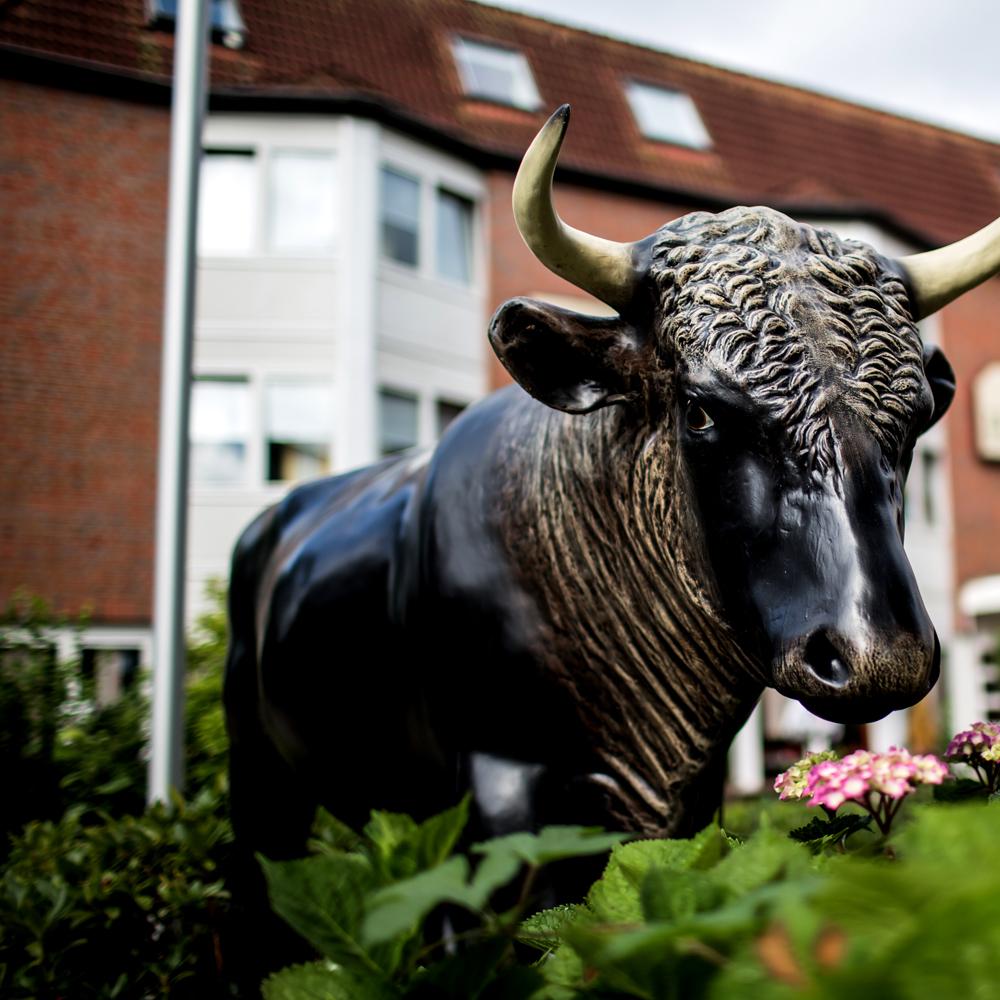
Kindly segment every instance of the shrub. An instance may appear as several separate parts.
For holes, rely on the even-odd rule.
[[[530,901],[531,872],[552,859],[606,848],[616,837],[562,827],[501,838],[472,847],[478,868],[462,856],[425,855],[418,864],[413,843],[429,825],[375,813],[361,841],[299,862],[264,863],[276,909],[315,945],[324,959],[284,970],[263,983],[265,1000],[390,1000],[394,998],[562,1000],[633,997],[657,1000],[841,1000],[846,996],[916,1000],[931,996],[1000,997],[994,957],[1000,953],[1000,927],[995,918],[1000,885],[1000,810],[983,802],[941,804],[931,801],[911,806],[908,822],[892,836],[890,861],[875,834],[858,830],[853,854],[801,844],[766,824],[743,842],[712,825],[690,840],[643,840],[615,845],[603,875],[582,900],[523,918]],[[420,929],[436,926],[433,914],[442,903],[468,911],[461,949],[454,955]],[[490,910],[492,892],[521,873],[521,903],[503,913]],[[454,811],[428,823],[448,827],[453,842],[461,815]],[[393,862],[395,845],[403,845],[404,863]],[[535,957],[511,947],[515,936]],[[388,865],[376,862],[388,850]]]
[[[149,696],[147,679],[141,677],[114,702],[103,706],[96,698],[95,678],[84,674],[79,658],[66,663],[57,662],[52,634],[55,629],[80,625],[55,616],[41,600],[18,596],[0,618],[0,772],[6,806],[0,819],[0,842],[30,819],[56,819],[66,808],[82,806],[116,815],[141,813],[145,806],[148,759]],[[206,788],[225,798],[228,744],[222,705],[222,681],[227,638],[223,587],[214,583],[209,590],[212,606],[199,620],[189,643],[185,722],[186,792],[194,798]]]
[[[226,737],[221,698],[226,635],[221,588],[214,588],[215,606],[200,622],[189,649],[186,722],[187,803],[178,796],[170,805],[145,806],[149,703],[143,678],[111,705],[98,704],[94,678],[85,675],[79,662],[57,663],[51,636],[54,628],[64,626],[40,601],[17,600],[0,622],[0,763],[4,800],[0,832],[6,857],[0,873],[0,995],[14,997],[229,997],[221,962],[220,940],[230,911],[223,876],[229,858],[231,835],[226,806]]]
[[[160,804],[137,816],[112,817],[72,807],[60,820],[29,823],[13,840],[10,855],[0,877],[0,995],[13,998],[208,997],[227,996],[219,963],[219,939],[228,901],[221,872],[231,838],[229,824],[219,816],[218,803],[207,794],[188,804],[178,799],[170,807]]]

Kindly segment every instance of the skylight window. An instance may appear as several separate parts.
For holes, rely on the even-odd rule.
[[[527,110],[536,110],[540,105],[540,98],[528,63],[523,54],[515,50],[496,47],[459,37],[453,40],[453,52],[459,71],[464,92],[468,95]]]
[[[713,143],[692,99],[685,93],[656,86],[631,81],[626,88],[631,108],[641,131],[646,138],[698,149],[709,149]]]
[[[229,48],[240,49],[245,45],[247,31],[241,16],[238,0],[211,0],[209,15],[213,38]],[[152,27],[166,27],[175,23],[179,0],[147,0]]]

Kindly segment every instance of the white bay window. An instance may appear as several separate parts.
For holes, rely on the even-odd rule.
[[[289,256],[320,256],[334,252],[338,227],[336,158],[332,150],[273,147],[260,149],[212,148],[202,152],[198,228],[198,252],[204,258],[260,255]]]

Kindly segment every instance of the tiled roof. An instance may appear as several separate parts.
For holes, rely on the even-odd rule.
[[[582,175],[725,203],[769,203],[778,207],[810,206],[817,211],[869,211],[933,242],[955,239],[1000,215],[1000,145],[798,89],[747,76],[521,14],[460,0],[241,0],[249,37],[242,52],[213,46],[212,87],[218,95],[300,99],[361,97],[489,155],[518,158],[549,111],[565,101],[573,106],[573,124],[560,162]],[[119,73],[166,82],[172,65],[173,35],[148,29],[144,0],[0,0],[0,47],[93,64]],[[455,34],[514,47],[526,54],[542,97],[543,111],[531,113],[464,97],[448,43]],[[649,141],[641,137],[627,103],[622,83],[632,78],[686,92],[692,97],[714,141],[710,151],[697,151]]]

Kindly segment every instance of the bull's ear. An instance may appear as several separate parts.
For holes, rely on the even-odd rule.
[[[943,416],[952,402],[956,389],[955,375],[949,361],[937,345],[927,344],[923,348],[923,361],[925,374],[930,386],[934,402],[934,410],[927,427],[931,426]]]
[[[638,377],[647,357],[635,329],[619,317],[591,317],[535,300],[518,298],[508,301],[497,310],[490,324],[489,340],[500,361],[515,380],[532,396],[551,407],[572,413],[585,413],[613,403],[627,401],[636,395],[639,385]]]

